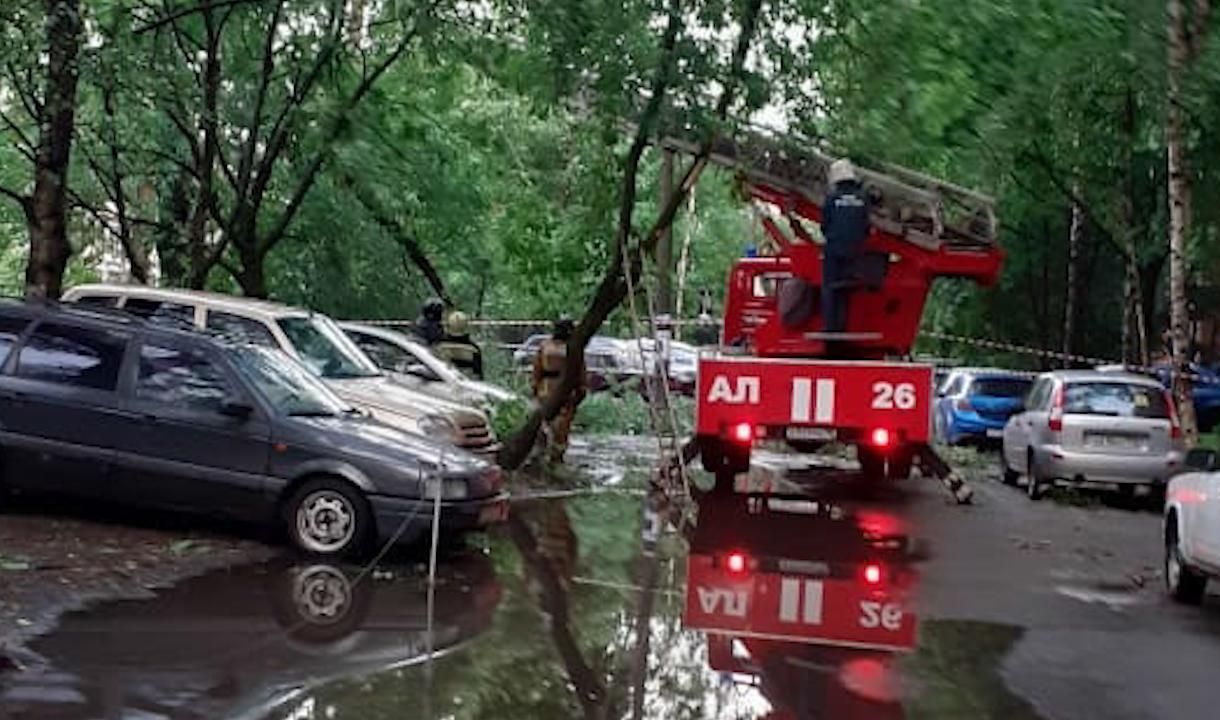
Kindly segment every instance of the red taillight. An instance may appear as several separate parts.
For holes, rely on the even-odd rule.
[[[882,568],[879,564],[873,563],[868,563],[863,570],[863,578],[867,584],[872,585],[880,584],[883,578],[883,573]]]
[[[754,427],[749,423],[744,422],[734,425],[731,429],[729,435],[734,442],[745,445],[752,443],[755,435]]]
[[[1182,439],[1182,431],[1175,403],[1172,394],[1169,390],[1163,390],[1170,421],[1170,434],[1172,439]]]
[[[730,573],[737,574],[743,573],[747,570],[748,564],[746,555],[741,552],[731,552],[725,559],[725,567]]]
[[[972,411],[973,407],[969,399],[965,398],[961,398],[956,403],[956,409],[963,411]]]
[[[1048,422],[1048,429],[1053,432],[1062,432],[1063,422],[1064,390],[1062,384],[1056,389],[1052,405],[1050,410]]]
[[[884,428],[875,428],[870,435],[870,441],[873,446],[879,448],[888,448],[892,442],[892,436],[889,430]]]

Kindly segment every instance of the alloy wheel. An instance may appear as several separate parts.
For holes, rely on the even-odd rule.
[[[298,506],[296,514],[297,537],[307,551],[323,554],[338,553],[348,546],[354,537],[356,530],[356,510],[345,496],[335,490],[321,489],[307,495]]]

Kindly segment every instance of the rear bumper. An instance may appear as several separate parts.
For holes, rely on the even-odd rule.
[[[1163,484],[1181,469],[1183,454],[1176,450],[1161,454],[1149,455],[1129,455],[1086,453],[1068,450],[1058,445],[1047,445],[1037,448],[1037,460],[1042,475],[1050,479],[1121,484]]]
[[[991,418],[972,412],[956,412],[950,415],[949,428],[950,435],[957,437],[968,436],[986,437],[989,430],[1002,432],[1009,418]]]
[[[370,501],[376,521],[377,535],[380,543],[385,543],[397,536],[396,542],[409,545],[430,530],[434,509],[433,501],[426,499],[413,499],[385,496],[371,496]],[[440,510],[440,531],[448,535],[479,530],[507,520],[509,495],[505,490],[489,497],[469,500],[442,500]]]

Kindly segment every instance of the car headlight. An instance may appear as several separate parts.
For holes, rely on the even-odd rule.
[[[423,496],[427,499],[435,499],[438,486],[441,490],[441,500],[463,500],[469,497],[469,488],[468,483],[465,479],[455,478],[440,479],[436,478],[431,478],[424,481]]]
[[[458,428],[449,418],[439,415],[429,415],[422,418],[419,422],[420,433],[431,438],[452,444],[456,444],[459,438]]]

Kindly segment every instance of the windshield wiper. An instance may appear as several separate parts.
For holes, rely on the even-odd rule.
[[[340,380],[349,379],[355,379],[381,377],[379,373],[360,371],[350,371],[346,372],[336,372],[324,375],[326,379]]]
[[[288,417],[333,417],[337,414],[330,410],[322,409],[298,409],[287,412]]]

